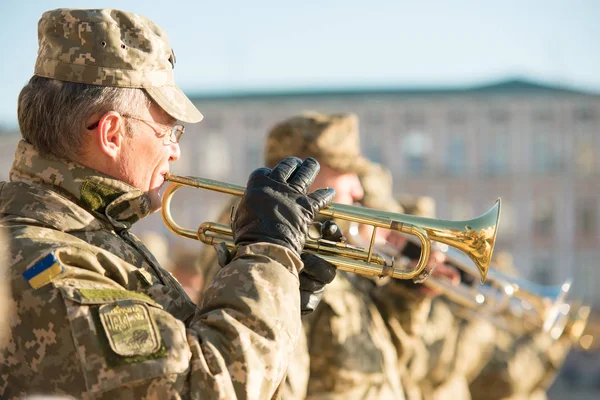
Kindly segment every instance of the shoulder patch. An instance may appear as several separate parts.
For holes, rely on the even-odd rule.
[[[101,323],[111,348],[115,353],[124,356],[131,356],[150,355],[158,351],[161,346],[161,337],[156,325],[146,305],[141,303],[136,303],[129,301],[120,301],[115,303],[102,305],[98,310]]]
[[[39,260],[25,271],[24,271],[22,275],[28,282],[32,288],[37,289],[42,287],[49,283],[56,277],[64,272],[64,267],[60,261],[59,261],[54,252],[52,252]]]

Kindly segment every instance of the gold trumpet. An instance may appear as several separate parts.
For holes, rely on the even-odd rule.
[[[341,242],[333,242],[319,237],[315,238],[307,236],[304,248],[305,252],[316,254],[341,270],[368,276],[388,276],[400,279],[413,279],[422,275],[428,263],[431,249],[431,240],[449,245],[463,252],[474,262],[481,277],[481,282],[485,280],[490,263],[495,242],[500,211],[500,198],[487,213],[479,217],[464,221],[447,221],[381,211],[362,207],[344,205],[333,203],[319,212],[321,215],[372,226],[373,230],[368,250]],[[230,226],[208,222],[202,223],[197,230],[186,229],[175,222],[171,214],[170,204],[175,192],[184,186],[209,190],[236,196],[243,196],[246,187],[238,185],[205,178],[179,176],[167,174],[165,180],[172,182],[165,191],[162,201],[162,219],[170,231],[179,236],[201,241],[206,244],[215,244],[223,242],[230,248],[234,246],[232,230]],[[421,254],[416,266],[409,270],[401,269],[374,252],[377,227],[388,229],[416,236],[421,243]]]

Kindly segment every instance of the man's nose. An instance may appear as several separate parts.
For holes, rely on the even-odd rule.
[[[178,160],[179,159],[181,155],[181,151],[179,143],[170,143],[169,147],[170,149],[170,153],[169,162],[173,162]]]
[[[364,191],[359,181],[358,178],[354,185],[351,192],[351,195],[354,201],[357,202],[363,199],[364,195]]]

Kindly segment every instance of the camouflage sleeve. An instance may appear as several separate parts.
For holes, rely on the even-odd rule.
[[[282,400],[302,400],[306,399],[309,376],[310,362],[305,331],[302,330],[289,365],[284,383],[281,388],[280,395]]]
[[[226,393],[225,398],[270,398],[283,380],[292,353],[301,330],[298,280],[297,271],[302,268],[302,263],[296,255],[282,246],[258,243],[240,248],[231,263],[218,272],[206,293],[201,314],[189,325],[188,334],[193,359],[198,356],[197,369],[192,368],[191,389],[199,393]]]
[[[267,244],[254,244],[240,249],[231,263],[221,270],[207,293],[206,306],[185,325],[142,291],[126,290],[136,274],[124,274],[121,282],[109,279],[107,269],[122,267],[105,259],[100,266],[97,258],[90,255],[71,257],[60,279],[36,289],[20,287],[16,296],[18,323],[12,330],[8,349],[0,354],[0,392],[7,398],[16,398],[25,393],[23,388],[35,388],[37,393],[69,394],[76,398],[119,399],[181,398],[226,399],[232,398],[265,399],[272,397],[281,383],[300,330],[300,318],[297,271],[303,265],[298,257],[283,247]]]
[[[401,382],[396,350],[384,321],[369,294],[360,287],[353,285],[347,274],[339,272],[333,282],[328,286],[321,303],[315,312],[309,315],[305,322],[310,359],[310,375],[307,399],[319,399],[404,399],[404,392]]]

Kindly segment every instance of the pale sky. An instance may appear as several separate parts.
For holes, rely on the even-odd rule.
[[[509,77],[522,77],[600,92],[600,0],[524,0],[517,2],[478,0],[431,1],[375,0],[310,0],[299,2],[266,0],[240,1],[114,0],[110,1],[0,0],[3,19],[0,30],[4,48],[0,74],[0,125],[16,125],[16,102],[19,91],[32,74],[37,50],[37,22],[43,11],[60,7],[112,7],[141,14],[153,20],[166,30],[177,57],[175,80],[188,93],[215,92],[233,90],[375,86],[379,87],[472,84]]]

